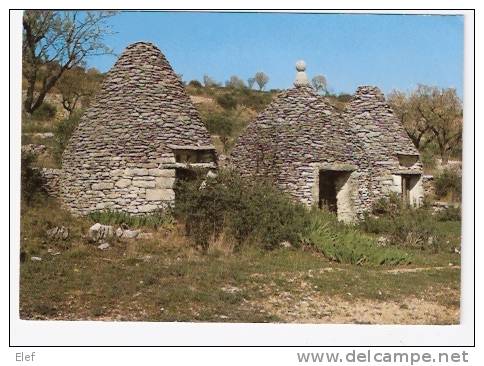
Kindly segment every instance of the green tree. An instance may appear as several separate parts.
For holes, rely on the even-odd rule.
[[[416,89],[408,95],[394,91],[390,96],[389,100],[397,115],[402,122],[407,132],[412,140],[418,148],[422,148],[427,144],[434,143],[437,145],[439,153],[443,163],[446,164],[450,154],[454,151],[458,151],[462,143],[463,112],[462,103],[454,88],[441,88],[423,85],[419,85]]]
[[[433,138],[430,133],[430,127],[426,120],[422,118],[418,109],[419,99],[415,93],[408,95],[400,91],[395,90],[390,93],[388,97],[388,101],[396,115],[404,127],[408,135],[418,150],[422,150]]]
[[[112,50],[105,45],[104,40],[105,36],[110,33],[110,28],[106,24],[107,19],[113,16],[116,12],[108,11],[63,11],[41,10],[28,10],[24,12],[23,21],[23,75],[26,80],[27,87],[24,108],[25,112],[32,114],[43,102],[45,97],[65,72],[84,63],[87,57],[98,55],[111,54]]]

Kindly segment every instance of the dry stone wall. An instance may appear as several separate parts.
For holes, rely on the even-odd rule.
[[[209,135],[177,76],[160,50],[151,43],[140,42],[127,47],[105,78],[98,94],[82,118],[63,155],[61,183],[61,196],[63,204],[76,213],[85,214],[95,210],[110,209],[136,214],[152,212],[173,204],[176,161],[173,149],[168,145],[199,146],[209,146],[211,142]]]

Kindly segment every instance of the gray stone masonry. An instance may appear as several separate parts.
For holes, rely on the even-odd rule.
[[[61,197],[64,205],[76,214],[86,214],[94,210],[111,209],[136,214],[148,213],[165,208],[173,204],[175,196],[173,188],[176,172],[174,149],[168,145],[174,145],[212,149],[210,137],[179,79],[160,50],[151,43],[138,42],[127,47],[105,78],[100,91],[82,118],[63,155],[61,181]],[[211,165],[217,165],[215,159]]]

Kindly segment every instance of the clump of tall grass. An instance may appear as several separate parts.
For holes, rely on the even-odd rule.
[[[411,256],[403,250],[396,248],[386,248],[378,246],[376,240],[373,236],[363,233],[357,226],[345,224],[337,220],[336,215],[324,210],[312,209],[310,213],[310,224],[302,240],[312,245],[326,257],[331,260],[337,262],[358,265],[368,264],[375,265],[392,265],[409,264],[411,261]]]

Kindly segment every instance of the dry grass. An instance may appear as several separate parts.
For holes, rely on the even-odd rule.
[[[196,250],[178,225],[143,230],[152,234],[150,238],[132,241],[111,241],[111,248],[103,251],[88,243],[84,236],[92,222],[85,218],[74,217],[59,209],[55,202],[47,201],[32,207],[23,207],[21,248],[27,255],[20,269],[20,313],[22,319],[71,319],[161,321],[260,322],[311,322],[384,323],[390,321],[385,312],[380,315],[373,309],[390,307],[395,313],[395,323],[458,323],[460,276],[459,268],[447,265],[449,261],[459,264],[459,257],[456,253],[434,254],[426,253],[420,264],[398,268],[407,269],[418,267],[418,271],[391,272],[388,268],[342,265],[329,262],[319,254],[309,251],[286,249],[266,251],[248,247],[234,253],[230,238],[227,234],[211,242],[207,254]],[[53,242],[46,238],[45,230],[54,225],[64,225],[70,228],[70,238],[65,242]],[[43,261],[31,261],[31,256],[39,256]],[[424,315],[430,311],[436,312],[431,316]],[[344,313],[338,305],[344,305]]]

